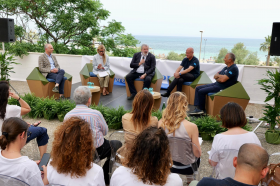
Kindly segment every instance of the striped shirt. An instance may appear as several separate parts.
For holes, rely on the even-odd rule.
[[[99,111],[88,108],[86,105],[76,105],[76,107],[65,115],[64,120],[68,119],[75,116],[86,120],[91,126],[92,132],[93,130],[93,136],[96,149],[97,148],[104,144],[104,137],[108,132],[108,127],[106,122],[103,116]]]

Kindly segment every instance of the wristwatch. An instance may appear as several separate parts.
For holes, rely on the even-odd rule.
[[[178,74],[181,75],[181,73]]]

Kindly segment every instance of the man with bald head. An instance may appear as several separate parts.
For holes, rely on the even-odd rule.
[[[234,157],[233,161],[233,165],[236,169],[234,178],[227,178],[219,180],[220,179],[208,178],[204,177],[197,185],[198,186],[247,186],[258,185],[261,180],[261,179],[265,177],[269,169],[267,166],[269,158],[269,156],[265,149],[260,146],[256,144],[250,143],[246,143],[241,146],[238,153],[238,157]]]
[[[61,70],[60,67],[55,56],[52,55],[53,50],[54,50],[52,45],[48,43],[44,45],[45,53],[39,57],[38,63],[40,72],[42,73],[42,75],[49,79],[53,79],[55,82],[55,86],[52,90],[53,92],[58,93],[60,94],[60,98],[64,98],[63,93],[64,95],[64,85],[65,81],[64,76],[65,72],[62,68]]]
[[[186,58],[183,59],[182,62],[175,72],[174,74],[174,78],[175,78],[169,86],[166,93],[162,94],[163,97],[168,97],[173,89],[174,89],[177,84],[177,91],[182,91],[182,86],[184,82],[191,82],[195,80],[200,74],[200,68],[199,61],[194,55],[193,56],[194,52],[193,48],[188,48],[186,51]],[[183,67],[183,71],[182,69]]]

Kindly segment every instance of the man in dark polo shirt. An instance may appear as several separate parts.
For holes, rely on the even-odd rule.
[[[247,143],[248,144],[243,144],[240,148],[238,153],[238,157],[234,157],[233,161],[233,165],[236,169],[235,171],[235,175],[233,179],[229,177],[222,179],[207,178],[205,177],[196,185],[199,186],[251,186],[258,185],[261,180],[261,179],[265,177],[269,170],[267,166],[269,158],[269,156],[265,149],[258,145],[257,144]]]
[[[175,72],[174,75],[175,78],[169,86],[166,93],[162,94],[163,97],[168,97],[173,89],[177,84],[177,91],[182,91],[182,86],[184,82],[191,82],[195,80],[200,74],[200,68],[199,61],[193,54],[194,52],[193,48],[188,48],[186,51],[186,58],[183,59],[182,62]],[[180,70],[184,67],[183,71]]]
[[[225,63],[227,66],[225,67],[219,72],[214,75],[214,79],[216,79],[216,82],[211,84],[204,85],[196,87],[195,94],[195,100],[194,105],[198,107],[193,111],[189,114],[192,115],[197,115],[204,114],[205,112],[205,103],[206,95],[209,93],[216,93],[233,85],[237,82],[238,77],[239,73],[238,67],[234,63],[235,59],[235,55],[232,53],[227,53],[224,59]]]

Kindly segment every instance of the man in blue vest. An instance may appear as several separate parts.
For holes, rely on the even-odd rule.
[[[225,63],[227,66],[225,67],[219,72],[214,75],[214,79],[217,81],[214,83],[200,86],[196,87],[195,94],[195,100],[194,105],[198,107],[193,111],[189,114],[192,115],[197,115],[204,114],[205,112],[205,103],[206,95],[209,93],[216,93],[233,85],[237,82],[238,77],[239,73],[238,67],[234,63],[235,59],[235,55],[232,53],[227,53],[224,59]]]

